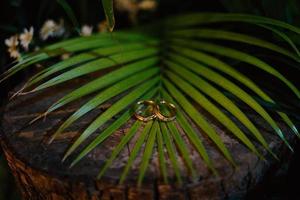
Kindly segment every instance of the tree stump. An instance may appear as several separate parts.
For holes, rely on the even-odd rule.
[[[110,102],[106,103],[76,122],[69,128],[56,140],[50,145],[45,144],[48,138],[69,115],[86,101],[82,99],[48,115],[45,119],[29,124],[31,120],[41,114],[54,102],[71,89],[70,84],[45,90],[41,92],[19,97],[9,102],[3,111],[1,143],[10,167],[21,192],[23,199],[54,200],[64,199],[89,200],[95,200],[99,199],[108,200],[127,199],[131,200],[176,199],[194,200],[199,199],[238,199],[243,198],[263,180],[266,173],[276,173],[284,164],[288,163],[291,153],[271,128],[259,117],[249,109],[246,109],[249,117],[260,130],[270,144],[270,148],[278,155],[281,161],[277,161],[264,150],[257,145],[266,158],[266,162],[259,159],[236,140],[231,134],[212,119],[211,122],[231,152],[238,165],[235,169],[228,163],[214,146],[209,139],[198,131],[220,175],[216,177],[208,170],[200,157],[189,143],[190,152],[199,176],[197,180],[191,181],[188,177],[184,163],[179,159],[184,182],[183,186],[176,184],[172,167],[168,166],[170,184],[165,186],[159,172],[159,166],[156,153],[154,153],[143,184],[140,188],[136,186],[140,156],[137,158],[125,184],[118,185],[118,179],[127,160],[128,154],[134,144],[135,138],[123,151],[101,180],[95,180],[102,165],[110,155],[111,151],[124,135],[132,123],[128,123],[116,132],[75,166],[69,170],[69,162],[62,163],[61,159],[69,145],[88,124],[94,118],[110,106]],[[288,140],[293,144],[294,136],[284,123],[277,121]],[[102,127],[88,139],[90,141],[106,127]]]

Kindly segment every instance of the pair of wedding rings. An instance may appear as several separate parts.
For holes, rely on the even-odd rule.
[[[157,103],[151,100],[143,100],[138,102],[137,102],[135,106],[135,112],[134,114],[137,119],[141,121],[146,122],[154,119],[157,118],[161,120],[166,122],[174,120],[176,117],[176,106],[171,103],[164,101],[165,100],[160,101]],[[162,106],[165,106],[168,112],[168,114],[169,115],[163,114],[161,110]],[[145,109],[141,109],[144,105]]]

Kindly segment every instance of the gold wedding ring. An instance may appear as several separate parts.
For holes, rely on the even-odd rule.
[[[155,119],[156,117],[160,119],[161,121],[168,122],[174,120],[176,117],[176,108],[174,104],[168,102],[163,100],[158,103],[153,102],[155,101],[149,100],[143,100],[138,102],[137,102],[135,106],[135,110],[134,114],[137,119],[141,121],[146,122]],[[168,116],[164,115],[161,111],[161,106],[166,106],[169,112]],[[142,106],[146,106],[146,108],[145,109],[141,109]]]
[[[138,102],[137,102],[135,106],[135,112],[134,114],[137,119],[141,121],[146,122],[154,119],[155,117],[156,119],[155,109],[156,109],[155,105],[156,105],[154,101],[150,100],[143,100]],[[150,106],[151,111],[149,115],[143,115],[143,111],[144,113],[148,108]],[[147,106],[145,110],[140,109],[140,108],[142,105]]]
[[[176,108],[174,104],[167,102],[163,100],[159,102],[160,103],[156,105],[155,113],[158,118],[163,121],[168,122],[174,120],[176,117]],[[170,113],[169,116],[164,116],[166,115],[162,114],[160,107],[162,105],[163,105],[167,106]]]

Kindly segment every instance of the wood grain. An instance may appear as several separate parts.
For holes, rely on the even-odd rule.
[[[19,97],[8,103],[3,113],[1,143],[10,167],[24,199],[35,199],[39,200],[52,199],[58,200],[62,199],[91,200],[103,199],[112,200],[127,199],[131,200],[176,199],[196,200],[201,199],[230,199],[243,198],[263,180],[264,174],[277,171],[288,162],[291,154],[278,137],[264,121],[249,109],[245,107],[245,111],[249,117],[258,127],[269,143],[272,150],[280,157],[281,161],[276,161],[264,150],[254,142],[266,157],[266,161],[260,160],[242,145],[224,128],[199,108],[200,112],[204,113],[220,135],[231,152],[238,165],[236,169],[232,168],[203,132],[199,129],[199,135],[203,141],[221,177],[215,177],[206,167],[201,158],[187,139],[186,141],[198,175],[197,181],[191,179],[183,161],[179,157],[180,167],[184,182],[181,186],[177,184],[172,168],[167,158],[169,185],[165,185],[160,174],[157,153],[154,152],[143,186],[137,189],[136,184],[140,159],[139,155],[124,185],[116,184],[139,132],[115,161],[101,180],[96,180],[95,178],[104,162],[109,156],[112,150],[124,135],[135,119],[133,119],[117,131],[108,139],[100,145],[73,168],[68,167],[74,155],[66,163],[61,163],[62,156],[70,144],[84,129],[93,119],[107,109],[114,102],[107,102],[75,123],[62,135],[50,145],[45,144],[49,137],[63,121],[88,99],[82,99],[48,115],[44,120],[40,120],[33,124],[28,124],[33,118],[43,113],[47,108],[68,91],[70,91],[70,84],[63,87],[57,87],[41,92]],[[279,119],[279,125],[290,142],[294,144],[295,138],[291,132]],[[113,119],[95,132],[80,149],[99,134]],[[241,126],[243,130],[247,131]]]

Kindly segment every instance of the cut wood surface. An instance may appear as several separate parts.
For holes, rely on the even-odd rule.
[[[118,157],[100,181],[95,179],[104,163],[109,157],[111,152],[135,120],[134,118],[100,145],[70,170],[69,166],[76,153],[65,162],[61,162],[62,157],[71,143],[95,117],[107,109],[114,102],[107,102],[92,112],[77,121],[51,144],[47,146],[47,140],[65,119],[87,100],[82,99],[48,115],[43,119],[32,124],[28,123],[36,117],[45,112],[48,107],[70,90],[68,85],[52,88],[41,92],[18,97],[8,103],[3,112],[1,142],[3,148],[10,167],[24,199],[74,199],[78,200],[93,199],[133,199],[137,200],[164,199],[238,199],[243,198],[263,180],[266,173],[275,172],[280,169],[282,165],[288,163],[291,153],[272,129],[263,120],[250,110],[245,107],[245,111],[265,137],[274,153],[278,155],[280,162],[276,160],[264,150],[257,145],[265,157],[266,161],[261,160],[242,145],[223,127],[208,117],[210,121],[219,133],[235,159],[237,167],[233,168],[223,157],[208,138],[200,130],[199,133],[220,176],[216,177],[207,169],[204,163],[191,144],[186,140],[190,150],[190,154],[197,172],[198,180],[191,180],[184,163],[179,156],[180,169],[184,181],[183,185],[178,185],[170,163],[167,159],[170,186],[163,183],[159,168],[159,163],[156,150],[154,152],[142,187],[137,187],[137,178],[141,153],[137,158],[124,185],[118,185],[118,180],[127,161],[129,153],[136,140],[136,136]],[[278,120],[278,123],[286,137],[294,145],[295,138],[287,126]],[[90,137],[89,142],[105,128],[106,124]],[[79,150],[88,143],[86,142]]]

